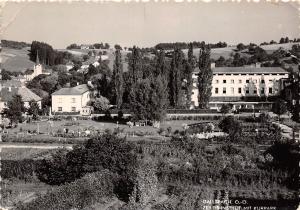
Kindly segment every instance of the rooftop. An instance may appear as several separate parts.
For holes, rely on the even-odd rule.
[[[0,93],[1,101],[6,101],[4,102],[10,101],[13,97],[15,95],[21,95],[23,101],[25,102],[29,102],[33,100],[36,101],[40,101],[41,99],[39,96],[34,93],[29,89],[25,87],[15,87],[7,88],[9,87],[5,87],[1,89]]]
[[[215,67],[217,68],[212,68],[213,74],[227,74],[225,73],[234,74],[243,74],[247,73],[254,74],[258,73],[262,74],[279,73],[289,73],[280,67]],[[195,73],[199,71],[198,68],[194,71]]]
[[[4,87],[21,87],[22,85],[22,83],[20,81],[16,80],[1,80],[0,83],[1,86]]]
[[[88,85],[84,84],[76,86],[75,87],[67,88],[62,88],[59,90],[53,93],[52,95],[81,95],[86,92],[90,90],[89,89]]]

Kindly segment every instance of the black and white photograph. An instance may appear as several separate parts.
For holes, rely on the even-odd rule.
[[[294,210],[299,209],[300,119],[300,2],[272,0],[259,1],[241,0],[163,0],[159,1],[107,0],[43,0],[5,1],[0,2],[0,210]]]

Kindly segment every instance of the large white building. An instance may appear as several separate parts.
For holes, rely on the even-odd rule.
[[[261,67],[257,64],[256,66],[234,67],[215,67],[212,65],[213,76],[212,85],[212,93],[209,106],[212,108],[217,109],[224,103],[230,103],[234,105],[234,108],[253,108],[257,104],[270,104],[270,102],[263,102],[264,100],[269,99],[278,95],[282,89],[282,81],[288,78],[288,72],[279,67]],[[192,102],[194,106],[198,107],[198,94],[197,79],[198,71],[194,71],[193,76],[194,82],[193,87]]]
[[[91,107],[88,106],[88,102],[91,100],[92,96],[92,92],[86,84],[82,84],[74,87],[66,88],[62,88],[52,94],[52,112],[55,113],[76,113],[84,115],[89,115],[91,112]]]

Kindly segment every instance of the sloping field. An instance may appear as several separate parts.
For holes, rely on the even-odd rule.
[[[1,56],[2,62],[2,68],[6,69],[8,71],[13,71],[11,72],[17,71],[19,71],[24,72],[27,68],[32,69],[34,64],[35,63],[31,61],[30,62],[28,52],[29,54],[29,48],[18,49],[2,48]]]

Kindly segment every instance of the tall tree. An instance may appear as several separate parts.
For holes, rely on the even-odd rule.
[[[19,95],[14,95],[11,101],[8,101],[7,106],[8,107],[4,109],[4,116],[8,118],[10,121],[11,126],[14,122],[16,124],[22,120],[22,115],[25,111],[24,102],[22,101],[22,97]]]
[[[29,105],[30,105],[28,109],[28,114],[32,115],[33,120],[37,120],[38,118],[39,113],[40,109],[40,108],[37,102],[33,100],[31,100]]]
[[[113,70],[113,83],[115,91],[116,97],[116,102],[117,108],[120,108],[122,104],[123,100],[123,82],[124,84],[123,75],[123,67],[121,54],[119,49],[117,50],[116,51],[115,60]]]
[[[207,108],[209,100],[211,95],[212,83],[213,74],[211,69],[210,66],[210,48],[206,47],[200,49],[199,57],[199,61],[198,66],[199,64],[198,84],[199,96],[198,94],[199,108]]]
[[[149,108],[151,83],[149,78],[145,79],[141,79],[139,80],[134,84],[133,85],[129,95],[130,101],[130,107],[133,114],[134,121],[135,120],[149,120],[150,118]]]
[[[159,122],[163,120],[166,114],[166,110],[168,105],[167,82],[165,78],[160,76],[147,78],[145,79],[141,79],[137,81],[130,93],[130,105],[133,116],[135,120],[146,120],[157,121]]]
[[[276,114],[277,114],[279,119],[280,121],[280,116],[285,113],[287,112],[287,107],[286,103],[283,99],[279,99],[275,101],[272,107],[272,111]]]
[[[141,78],[141,70],[142,58],[141,54],[140,49],[134,46],[132,50],[132,52],[133,53],[129,54],[128,71],[129,69],[131,84],[132,84],[136,83],[139,78]]]
[[[175,107],[180,107],[182,104],[182,74],[184,66],[183,65],[183,57],[184,59],[183,52],[179,49],[178,48],[174,50],[171,63],[170,75],[169,86],[169,94],[170,106]]]
[[[188,56],[188,58],[186,64],[186,72],[185,72],[187,84],[186,85],[186,105],[188,109],[191,105],[191,98],[193,86],[193,81],[192,74],[194,70],[195,66],[195,62],[193,54],[193,45],[191,42],[189,45]]]
[[[153,75],[157,76],[159,75],[163,76],[167,76],[168,72],[168,66],[167,66],[165,58],[165,54],[164,50],[160,50],[156,55],[155,66],[155,74]]]

